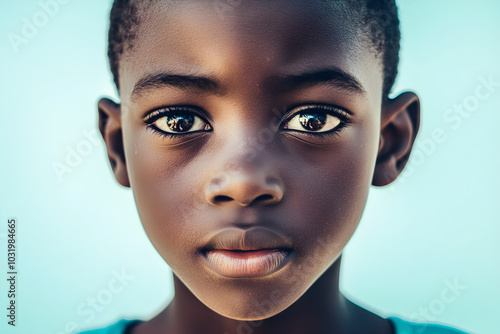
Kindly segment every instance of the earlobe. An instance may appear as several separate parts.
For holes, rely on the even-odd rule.
[[[122,131],[121,114],[121,109],[120,105],[107,98],[103,98],[98,102],[99,122],[99,130],[106,144],[109,160],[114,174],[118,182],[123,186],[130,187],[124,152]]]
[[[417,95],[411,92],[406,92],[393,99],[389,99],[382,107],[381,127],[381,131],[379,148],[372,184],[376,186],[384,186],[394,181],[401,172],[408,160],[419,128],[420,120],[420,103]]]

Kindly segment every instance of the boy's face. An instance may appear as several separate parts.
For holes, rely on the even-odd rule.
[[[227,317],[244,320],[263,319],[279,313],[295,302],[337,259],[356,228],[361,217],[374,171],[379,144],[383,74],[378,59],[365,44],[344,14],[323,8],[313,1],[245,1],[221,12],[208,0],[164,6],[158,5],[148,11],[149,18],[142,17],[140,29],[132,51],[127,51],[120,64],[121,110],[120,122],[128,181],[132,187],[141,221],[153,245],[183,283],[209,308]],[[264,273],[256,269],[240,275],[224,261],[218,269],[210,265],[203,250],[214,234],[228,228],[247,242],[251,239],[259,243],[259,235],[277,234],[287,243],[286,258],[277,268]]]

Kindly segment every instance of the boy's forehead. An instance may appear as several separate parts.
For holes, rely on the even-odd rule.
[[[131,50],[126,52],[120,63],[120,83],[122,99],[130,97],[134,87],[141,78],[156,73],[174,73],[182,75],[213,76],[230,81],[232,77],[246,76],[247,82],[254,80],[257,86],[266,78],[278,74],[291,75],[323,68],[338,68],[356,78],[367,92],[378,91],[382,84],[382,69],[378,59],[370,50],[354,23],[357,18],[351,17],[347,8],[339,5],[337,9],[324,6],[325,1],[292,1],[269,0],[229,2],[222,7],[218,1],[157,2],[139,17],[140,26]]]

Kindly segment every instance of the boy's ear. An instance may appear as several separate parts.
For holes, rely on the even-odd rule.
[[[125,158],[123,143],[121,119],[121,109],[120,105],[107,98],[103,98],[98,102],[99,122],[99,129],[107,147],[107,151],[111,166],[117,180],[122,186],[130,187]]]
[[[379,147],[375,169],[372,184],[376,186],[384,186],[394,181],[401,172],[408,160],[419,128],[420,120],[420,104],[418,96],[411,92],[406,92],[393,99],[390,99],[383,104],[381,118],[381,131]]]

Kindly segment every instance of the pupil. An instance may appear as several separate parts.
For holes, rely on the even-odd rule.
[[[312,131],[317,131],[323,128],[326,123],[327,118],[325,114],[300,114],[299,117],[299,121],[303,127],[304,129]]]
[[[167,124],[169,128],[173,131],[178,132],[186,131],[190,129],[193,125],[194,121],[194,116],[192,115],[175,115],[173,116],[168,116],[167,119]]]

